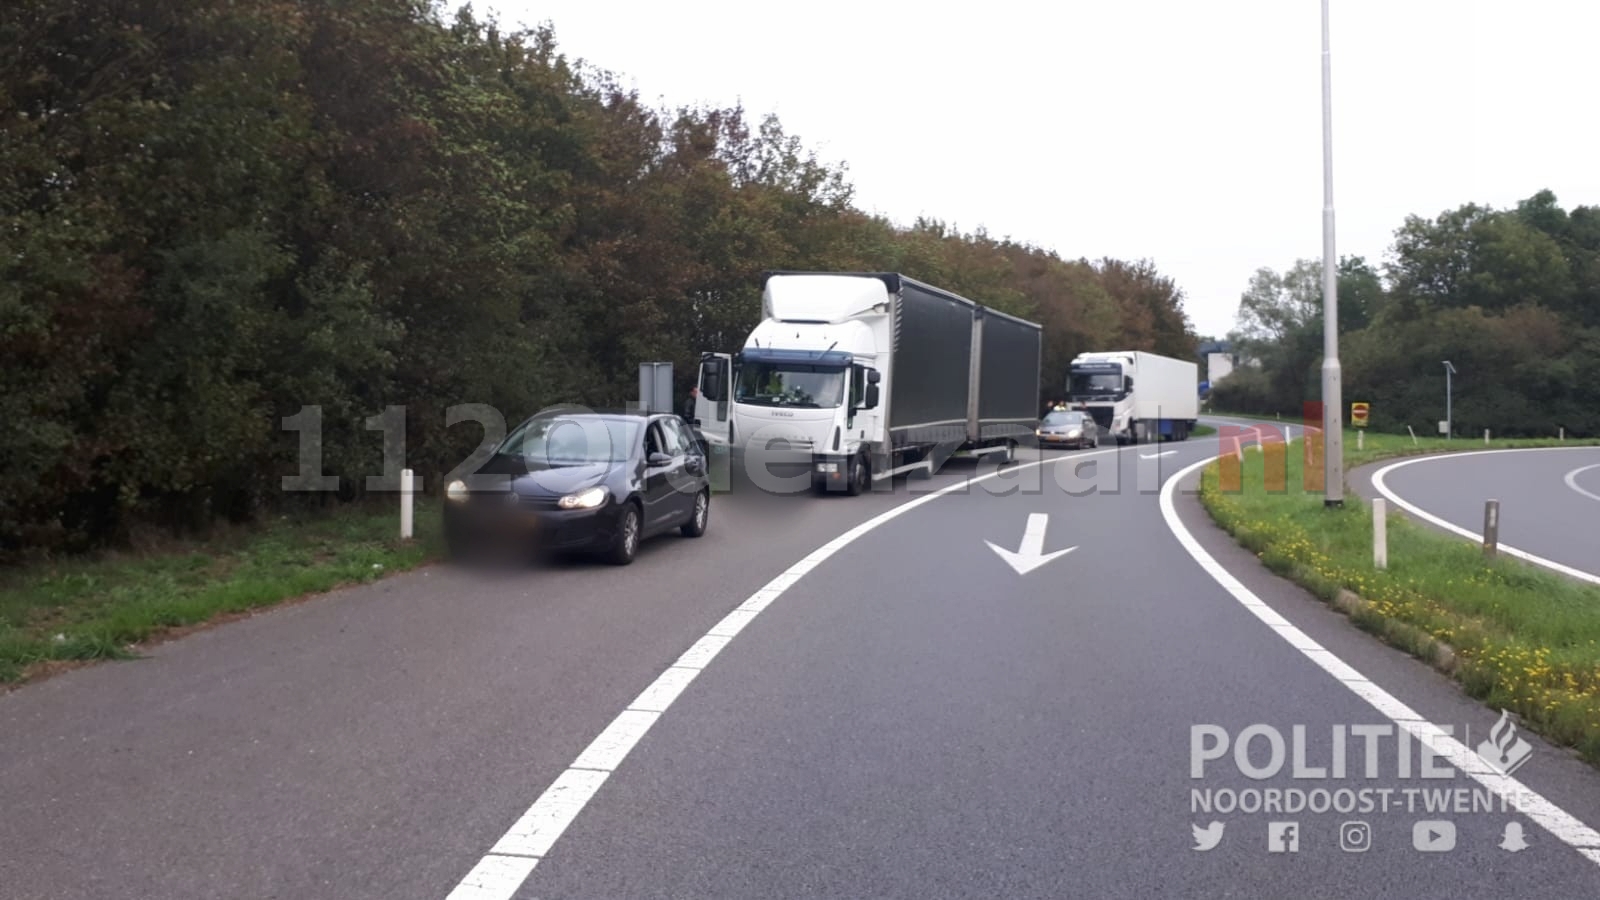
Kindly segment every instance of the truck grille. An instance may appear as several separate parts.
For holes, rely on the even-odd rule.
[[[770,440],[762,442],[753,448],[760,452],[783,453],[810,453],[815,448],[811,439],[799,438],[786,439],[782,438],[774,438]]]

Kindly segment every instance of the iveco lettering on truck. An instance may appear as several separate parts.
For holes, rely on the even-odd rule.
[[[1067,390],[1070,401],[1085,408],[1100,428],[1114,437],[1119,444],[1153,442],[1163,439],[1185,440],[1196,424],[1199,410],[1198,364],[1140,351],[1080,353],[1070,364]]]
[[[803,463],[817,490],[839,489],[854,495],[903,471],[929,477],[953,456],[988,456],[1011,462],[1019,441],[1032,437],[1037,414],[1041,352],[1041,327],[895,273],[770,272],[763,277],[762,318],[738,354],[704,353],[699,372],[695,419],[708,444],[726,446],[747,464]]]

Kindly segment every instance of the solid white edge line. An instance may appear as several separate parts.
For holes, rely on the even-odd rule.
[[[1577,484],[1576,477],[1579,473],[1592,469],[1600,468],[1600,464],[1592,464],[1577,468],[1567,473],[1564,477],[1564,482],[1571,490],[1589,498],[1600,501],[1600,495],[1587,490]]]
[[[1522,813],[1561,842],[1579,851],[1587,859],[1600,867],[1600,833],[1512,777],[1494,770],[1466,745],[1448,735],[1336,656],[1268,607],[1203,548],[1179,518],[1172,499],[1178,483],[1213,460],[1202,460],[1169,477],[1160,493],[1160,510],[1170,531],[1199,566],[1245,608],[1271,626],[1270,631],[1285,640],[1299,652],[1424,745]]]
[[[1028,469],[1131,450],[1131,446],[1018,463],[951,484],[891,508],[837,536],[785,570],[747,598],[690,647],[597,736],[566,771],[545,791],[455,888],[446,900],[509,900],[608,777],[655,722],[720,651],[756,617],[808,572],[860,537],[922,505],[980,483]]]
[[[1483,535],[1456,525],[1426,511],[1402,498],[1386,485],[1385,478],[1389,472],[1405,466],[1471,456],[1504,453],[1556,452],[1595,449],[1591,447],[1573,447],[1569,448],[1519,448],[1463,452],[1447,452],[1408,459],[1383,467],[1372,475],[1373,486],[1389,501],[1414,516],[1470,540],[1481,543]],[[1497,546],[1500,552],[1585,582],[1600,585],[1600,575],[1582,570],[1538,556],[1527,551],[1501,543]]]

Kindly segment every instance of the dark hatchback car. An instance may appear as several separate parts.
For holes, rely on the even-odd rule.
[[[521,424],[475,472],[446,486],[444,533],[452,556],[460,558],[482,551],[509,548],[525,554],[572,551],[601,553],[612,563],[625,566],[634,560],[642,540],[677,527],[685,537],[701,537],[707,529],[711,492],[706,460],[700,442],[678,415],[585,412],[540,414]]]

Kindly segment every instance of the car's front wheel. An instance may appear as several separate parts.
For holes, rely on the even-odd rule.
[[[690,520],[680,527],[680,531],[683,536],[691,538],[697,538],[704,535],[707,528],[709,513],[710,492],[708,488],[696,495]]]
[[[641,531],[641,522],[638,509],[633,503],[628,503],[621,512],[612,546],[607,554],[608,561],[615,565],[627,565],[634,561],[639,547]]]

